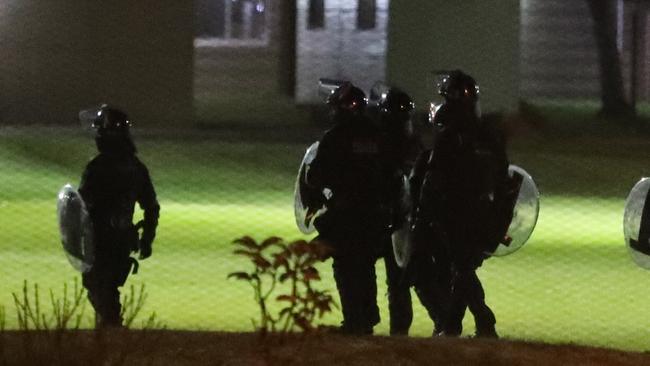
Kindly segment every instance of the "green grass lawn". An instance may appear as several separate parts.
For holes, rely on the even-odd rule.
[[[510,257],[489,259],[480,270],[489,302],[497,316],[500,335],[510,338],[606,346],[634,350],[650,350],[650,274],[634,266],[627,254],[622,239],[622,215],[625,197],[632,185],[650,170],[646,158],[650,142],[639,136],[550,136],[542,131],[514,139],[510,159],[528,170],[536,178],[543,196],[539,224],[528,245]],[[239,137],[216,132],[140,134],[135,138],[143,161],[149,166],[162,206],[160,224],[153,257],[141,263],[141,273],[130,278],[126,286],[146,284],[148,296],[144,314],[155,311],[161,321],[173,329],[252,330],[251,321],[258,312],[247,284],[225,278],[229,272],[248,268],[246,261],[231,254],[231,240],[247,234],[259,239],[276,234],[287,239],[303,238],[293,223],[292,192],[297,166],[312,136],[303,137],[299,143],[281,136],[267,139]],[[62,285],[77,276],[60,250],[55,214],[56,192],[66,181],[77,185],[84,165],[95,153],[92,137],[72,129],[52,128],[13,129],[0,128],[0,276],[0,300],[7,312],[7,327],[16,327],[12,293],[21,291],[24,279],[39,284],[40,289],[61,292]],[[388,319],[383,265],[378,264],[379,298],[382,322],[376,329],[386,335]],[[416,299],[412,335],[429,336],[432,326]],[[329,261],[320,266],[324,280],[320,286],[335,291]],[[337,325],[341,315],[336,311],[323,322]],[[467,316],[466,333],[472,334],[472,317]],[[90,325],[90,306],[86,326]]]

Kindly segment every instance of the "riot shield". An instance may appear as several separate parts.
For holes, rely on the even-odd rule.
[[[634,263],[636,263],[639,267],[650,270],[650,208],[648,191],[650,187],[650,178],[642,178],[632,189],[627,198],[624,213],[624,233],[626,246]]]
[[[84,202],[82,198],[71,184],[67,184],[58,192],[57,213],[59,227],[63,249],[71,265],[77,270],[83,273],[88,272],[92,267],[94,263],[95,255],[92,224]]]
[[[376,81],[373,85],[370,90],[368,99],[369,105],[377,105],[384,101],[389,93],[390,89],[389,85],[382,81]]]
[[[318,150],[319,141],[312,144],[307,150],[302,160],[296,180],[294,188],[294,214],[297,226],[300,231],[305,234],[312,234],[315,230],[313,223],[316,218],[324,213],[327,209],[323,204],[332,193],[327,189],[320,191],[306,185],[306,176],[311,163],[315,157]]]
[[[101,110],[97,107],[93,107],[95,108],[84,109],[86,110],[81,110],[78,115],[79,121],[81,122],[85,122],[92,123],[98,117]]]
[[[513,253],[522,247],[530,237],[536,225],[539,213],[539,191],[533,179],[525,170],[518,166],[511,164],[508,169],[509,174],[512,180],[517,183],[519,189],[514,204],[513,216],[507,231],[507,235],[491,255],[494,256],[504,256]]]
[[[337,88],[345,83],[345,81],[341,80],[325,78],[319,78],[318,91],[319,96],[326,100]]]
[[[85,110],[81,110],[78,115],[79,122],[81,123],[83,128],[91,128],[95,122],[99,117],[101,113],[101,107],[93,107]]]
[[[401,268],[406,268],[410,260],[413,250],[413,245],[411,233],[411,218],[410,214],[412,205],[410,193],[409,179],[403,174],[400,190],[399,202],[396,203],[397,217],[403,221],[393,224],[396,226],[391,235],[394,256],[397,264]]]

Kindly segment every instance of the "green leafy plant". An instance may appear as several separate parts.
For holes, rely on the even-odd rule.
[[[310,331],[316,328],[314,324],[315,320],[330,312],[336,304],[327,290],[319,290],[313,287],[313,283],[320,280],[320,275],[314,264],[326,258],[329,249],[322,243],[299,240],[287,244],[280,237],[270,237],[259,243],[249,236],[236,239],[233,243],[237,246],[234,253],[248,258],[253,265],[253,269],[248,272],[241,271],[229,273],[228,278],[234,278],[248,282],[253,289],[255,300],[260,308],[260,320],[259,325],[253,320],[254,325],[263,335],[270,331],[286,333],[299,329],[303,331]],[[268,302],[271,297],[282,305],[276,316],[270,312]],[[288,293],[279,294],[273,297],[278,284],[286,284],[289,289]]]
[[[289,244],[279,253],[274,254],[274,265],[278,270],[278,276],[280,283],[289,282],[291,289],[290,293],[277,296],[276,299],[286,304],[279,312],[279,319],[282,325],[282,331],[289,331],[295,327],[299,328],[304,331],[314,330],[314,321],[318,318],[322,318],[326,313],[330,312],[335,304],[334,300],[327,290],[319,290],[313,287],[313,282],[320,281],[321,277],[314,265],[323,259],[328,249],[321,243],[309,243],[303,240],[298,240]]]
[[[250,237],[246,236],[232,241],[239,248],[234,250],[234,254],[241,255],[249,258],[253,265],[253,269],[249,272],[233,272],[228,274],[228,278],[235,278],[241,280],[247,281],[253,289],[254,298],[259,307],[260,313],[260,322],[258,326],[253,320],[253,325],[263,334],[269,331],[276,331],[275,327],[277,320],[273,317],[268,308],[267,301],[273,292],[278,281],[277,276],[277,270],[272,264],[273,259],[267,254],[268,248],[275,246],[282,248],[282,239],[275,237],[269,238],[260,243],[258,243]]]

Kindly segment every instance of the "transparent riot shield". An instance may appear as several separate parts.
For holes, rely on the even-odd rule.
[[[632,189],[627,198],[624,211],[624,222],[623,222],[625,241],[626,246],[634,263],[642,268],[650,270],[650,205],[648,201],[648,193],[650,186],[650,178],[642,178]]]
[[[101,107],[95,107],[79,111],[78,117],[79,121],[84,129],[89,129],[93,127],[93,125],[101,115]]]
[[[385,83],[386,82],[380,81],[376,81],[373,85],[370,90],[368,99],[369,101],[369,105],[377,105],[385,100],[390,90],[390,86]]]
[[[343,80],[332,79],[326,78],[319,78],[318,91],[319,96],[325,100],[340,86],[346,82]]]
[[[539,209],[540,205],[539,200],[540,193],[533,179],[523,168],[511,164],[508,169],[510,177],[521,182],[516,201],[514,205],[513,218],[508,228],[506,237],[491,255],[496,256],[504,256],[513,253],[522,247],[529,239],[536,225],[539,213]]]
[[[297,226],[300,231],[305,234],[312,234],[315,230],[313,223],[316,218],[324,213],[327,209],[323,204],[332,193],[327,189],[320,191],[311,187],[306,184],[306,176],[311,163],[317,154],[319,142],[317,141],[312,144],[307,150],[300,165],[294,188],[294,214]]]
[[[93,267],[95,256],[92,221],[91,221],[83,199],[72,185],[67,184],[58,192],[57,209],[57,214],[59,227],[63,249],[71,265],[77,270],[83,273],[87,272]]]
[[[95,108],[84,109],[86,110],[81,110],[78,115],[78,118],[80,122],[90,124],[97,119],[101,111],[102,110],[98,107],[93,107]]]
[[[398,217],[404,221],[398,222],[395,229],[391,235],[393,250],[396,262],[400,268],[404,268],[408,265],[413,251],[413,246],[411,230],[411,218],[410,214],[412,205],[408,178],[404,175],[402,178],[402,183],[400,189],[400,198],[398,204],[397,202]]]

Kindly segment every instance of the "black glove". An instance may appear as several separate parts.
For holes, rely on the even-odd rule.
[[[139,242],[139,259],[144,260],[142,259],[146,259],[151,256],[152,252],[152,244],[154,236],[154,234],[149,234],[145,232],[146,233],[143,233],[142,237]]]
[[[145,245],[144,246],[141,242],[139,254],[139,259],[143,260],[146,259],[151,256],[152,252],[152,248],[151,244]]]

